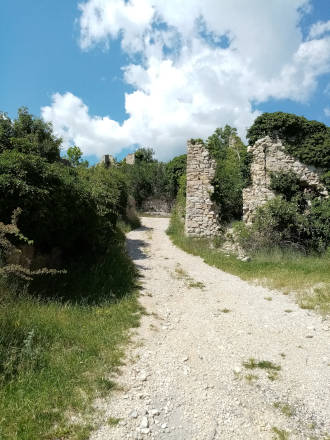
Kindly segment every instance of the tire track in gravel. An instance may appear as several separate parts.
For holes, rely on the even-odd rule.
[[[290,440],[323,439],[330,430],[329,394],[330,372],[329,323],[313,313],[301,309],[288,297],[279,292],[250,284],[234,276],[207,265],[198,257],[187,254],[173,245],[165,233],[169,219],[159,218],[142,218],[144,226],[127,234],[128,250],[144,278],[140,301],[147,311],[128,351],[126,364],[115,380],[123,387],[123,391],[114,391],[108,399],[100,399],[94,404],[103,414],[98,429],[91,435],[90,440],[144,439],[193,440],[248,440],[281,438],[272,428],[285,431]],[[269,361],[282,368],[278,371],[260,368],[248,369],[242,364],[250,358]],[[110,426],[106,421],[109,417],[121,419],[116,426]],[[272,301],[264,300],[271,295]],[[290,308],[292,313],[285,313]]]

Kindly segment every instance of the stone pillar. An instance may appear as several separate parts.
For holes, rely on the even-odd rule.
[[[193,143],[188,140],[187,149],[187,176],[186,207],[185,232],[187,236],[204,237],[209,237],[219,235],[220,229],[217,219],[217,211],[215,206],[211,199],[211,195],[214,190],[211,182],[215,174],[216,162],[210,155],[203,143]]]
[[[127,164],[134,165],[135,163],[135,153],[130,153],[132,154],[127,154],[126,158],[125,159]]]

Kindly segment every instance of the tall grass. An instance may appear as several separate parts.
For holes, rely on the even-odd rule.
[[[177,210],[174,210],[171,218],[170,225],[167,232],[175,245],[192,254],[202,257],[206,263],[238,276],[243,279],[256,281],[264,285],[281,290],[285,293],[296,292],[298,303],[304,308],[316,309],[322,313],[326,314],[330,313],[330,251],[323,255],[312,255],[306,256],[293,251],[277,249],[256,253],[251,261],[245,262],[240,261],[234,256],[229,256],[214,247],[211,240],[187,238],[184,234],[184,223]]]
[[[66,280],[54,284],[52,294],[56,293],[55,299],[41,288],[41,296],[32,296],[35,292],[15,294],[2,284],[0,289],[0,440],[65,439],[86,439],[91,428],[89,416],[92,400],[102,392],[108,392],[113,386],[110,376],[123,363],[123,346],[129,339],[129,329],[138,326],[141,310],[136,299],[137,273],[131,261],[126,255],[122,244],[118,242],[102,261],[89,268],[83,267],[79,274],[78,267]]]

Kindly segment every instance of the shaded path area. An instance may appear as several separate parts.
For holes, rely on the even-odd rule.
[[[127,439],[218,440],[325,439],[330,430],[330,403],[329,399],[330,371],[329,323],[313,313],[301,309],[288,297],[278,292],[252,285],[234,276],[207,265],[198,257],[187,254],[173,245],[165,233],[169,219],[159,218],[143,218],[143,227],[128,234],[127,244],[130,254],[140,270],[142,283],[141,302],[147,311],[128,351],[126,364],[115,379],[121,386],[121,390],[114,391],[109,398],[97,401],[96,406],[102,410],[104,420],[99,429],[91,436],[91,440]]]

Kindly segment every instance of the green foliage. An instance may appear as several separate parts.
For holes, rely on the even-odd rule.
[[[79,147],[75,146],[71,146],[73,147],[69,147],[67,151],[67,157],[72,166],[78,166],[80,163],[82,155],[83,154]]]
[[[22,251],[12,242],[16,241],[31,245],[33,242],[23,235],[20,231],[17,225],[17,220],[22,211],[18,207],[13,213],[11,223],[6,225],[0,221],[0,276],[7,280],[7,282],[13,279],[16,281],[16,279],[28,281],[32,280],[34,276],[38,275],[55,274],[63,274],[67,271],[58,271],[54,269],[43,268],[35,270],[31,270],[28,266],[30,264],[23,264],[21,257]],[[11,259],[15,261],[7,261]]]
[[[133,264],[125,253],[124,246],[111,246],[111,251],[99,264],[86,267],[82,266],[74,273],[70,272],[65,284],[57,284],[58,291],[53,296],[64,300],[40,300],[22,293],[17,297],[0,284],[0,439],[8,440],[53,439],[57,438],[78,439],[78,435],[88,422],[94,423],[90,408],[95,397],[100,397],[100,380],[115,372],[121,364],[124,353],[124,345],[129,339],[129,329],[138,325],[141,311],[135,295],[137,274]],[[80,423],[72,423],[72,416],[79,416]],[[102,387],[102,393],[111,393]]]
[[[0,438],[21,440],[59,438],[86,439],[91,426],[72,423],[71,416],[76,413],[82,415],[95,396],[101,378],[118,367],[123,353],[122,345],[129,339],[128,328],[137,325],[141,311],[135,297],[137,286],[137,270],[125,251],[124,235],[117,226],[118,218],[133,220],[132,212],[128,213],[128,189],[127,178],[121,169],[97,167],[88,168],[81,163],[81,152],[77,146],[68,151],[70,162],[60,159],[60,140],[53,135],[51,126],[29,115],[26,109],[21,109],[17,121],[12,121],[4,114],[0,114],[0,275],[0,429]],[[6,259],[21,258],[20,240],[27,236],[33,239],[32,267],[6,263]],[[57,256],[57,266],[69,270],[65,277],[61,271],[46,271],[53,274],[51,284],[46,277],[33,277],[45,272],[40,263]],[[7,275],[13,273],[25,276],[24,284],[10,282]],[[19,206],[21,210],[16,210],[12,219],[12,212]]]
[[[33,238],[36,247],[42,252],[49,252],[55,247],[59,247],[64,254],[68,253],[76,255],[87,249],[93,249],[95,245],[95,232],[97,228],[98,218],[95,201],[91,198],[88,189],[77,173],[75,169],[65,166],[60,163],[49,163],[38,155],[21,153],[13,149],[0,154],[0,202],[1,218],[8,221],[12,211],[19,205],[23,210],[19,225],[24,235]]]
[[[274,137],[278,136],[285,144],[286,149],[288,153],[297,158],[303,163],[312,165],[329,171],[330,165],[330,128],[318,121],[310,121],[301,116],[280,112],[274,113],[265,113],[259,116],[248,130],[247,135],[250,144],[252,145],[259,139],[267,135]]]
[[[324,252],[330,244],[330,200],[317,198],[310,200],[308,210],[302,213],[300,199],[294,198],[290,201],[286,200],[281,196],[277,196],[258,209],[251,226],[240,224],[236,226],[237,235],[240,245],[250,253],[265,248],[284,247],[288,248],[292,247],[304,252]]]
[[[179,187],[174,208],[172,211],[170,222],[167,232],[170,235],[179,235],[184,234],[184,229],[183,220],[185,216],[186,202],[186,176],[184,173],[179,180]]]
[[[307,182],[302,181],[296,174],[291,171],[287,172],[271,172],[270,175],[271,181],[270,185],[270,189],[278,193],[283,195],[286,201],[291,201],[293,197],[301,196],[304,191],[308,186]]]
[[[153,149],[149,148],[139,148],[135,153],[135,158],[136,162],[141,162],[150,163],[155,162],[154,157],[153,159],[154,153]]]
[[[150,197],[170,199],[171,198],[168,186],[168,176],[166,170],[166,164],[153,159],[153,149],[140,148],[135,154],[136,161],[135,161],[134,165],[129,165],[124,162],[120,165],[121,171],[125,177],[130,193],[135,200],[138,209],[141,209],[143,202]]]
[[[232,220],[241,218],[243,202],[242,197],[242,190],[249,182],[249,175],[250,157],[245,146],[237,135],[237,129],[227,125],[223,128],[218,128],[213,135],[208,138],[206,145],[212,156],[217,161],[216,173],[212,183],[214,187],[214,192],[211,197],[219,207],[219,217],[222,222],[228,222]]]
[[[33,239],[36,252],[43,254],[49,254],[55,251],[60,255],[60,263],[66,265],[69,260],[76,258],[92,258],[105,252],[114,236],[117,218],[124,213],[127,201],[127,186],[124,176],[115,170],[106,170],[101,167],[88,168],[79,166],[81,152],[77,146],[69,150],[73,166],[69,166],[60,160],[59,147],[61,140],[54,137],[51,126],[29,115],[26,109],[21,109],[17,120],[9,121],[4,115],[0,120],[0,217],[3,222],[9,223],[12,212],[19,206],[22,210],[19,226],[23,234]]]
[[[49,162],[54,162],[60,160],[60,147],[62,140],[53,134],[51,123],[46,123],[40,119],[33,117],[25,107],[18,109],[18,118],[12,122],[5,113],[0,113],[0,154],[7,150],[14,150],[26,154],[35,154],[43,158]]]
[[[166,164],[166,172],[168,180],[168,190],[172,197],[175,198],[178,192],[179,188],[179,183],[181,176],[186,173],[187,160],[187,156],[186,154],[177,156],[170,161]]]
[[[322,182],[325,186],[328,192],[330,193],[330,171],[328,171],[322,175],[321,180]]]
[[[196,139],[191,138],[189,141],[192,145],[199,144],[204,144],[204,140],[200,138],[196,138]]]

